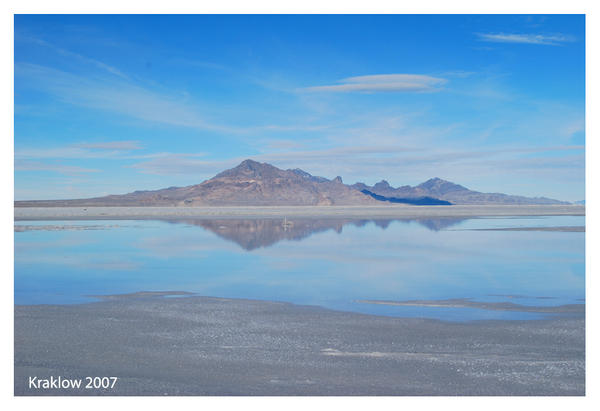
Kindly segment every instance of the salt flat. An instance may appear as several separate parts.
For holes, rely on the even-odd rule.
[[[210,218],[214,217],[225,218],[236,218],[331,217],[386,218],[427,217],[466,217],[489,216],[540,216],[563,215],[585,215],[585,206],[573,205],[478,205],[429,206],[385,205],[387,206],[287,206],[265,207],[43,207],[14,207],[14,220],[120,219],[142,219],[187,217]]]
[[[76,305],[41,305],[15,306],[15,395],[585,395],[585,314],[532,321],[483,321],[452,323],[433,320],[373,316],[277,302],[188,296],[183,293],[174,293],[178,298],[163,298],[162,293],[152,292],[110,297],[101,302]],[[51,378],[119,377],[112,389],[33,389],[27,384],[31,376]]]

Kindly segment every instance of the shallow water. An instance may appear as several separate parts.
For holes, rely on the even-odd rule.
[[[584,232],[522,231],[477,231],[484,228],[585,226],[585,218],[578,216],[504,218],[392,220],[320,219],[291,219],[286,227],[281,219],[138,221],[16,221],[25,231],[15,233],[15,304],[68,304],[95,301],[89,296],[159,290],[185,291],[208,296],[284,301],[348,311],[392,316],[423,317],[455,321],[486,319],[531,319],[544,317],[539,313],[460,307],[397,306],[363,303],[358,300],[382,300],[395,301],[470,298],[476,301],[503,302],[532,306],[556,306],[564,304],[582,304],[585,297]]]

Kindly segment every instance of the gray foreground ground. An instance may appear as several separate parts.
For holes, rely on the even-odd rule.
[[[585,321],[583,316],[534,321],[499,321],[449,323],[432,320],[394,318],[347,313],[284,303],[199,297],[165,298],[150,293],[116,297],[97,303],[68,306],[15,306],[15,395],[585,395]],[[27,388],[31,376],[74,378],[114,376],[120,378],[113,389],[36,390]]]
[[[318,206],[236,207],[44,207],[14,207],[14,220],[119,219],[170,218],[184,217],[255,218],[312,217],[332,217],[353,218],[385,217],[392,218],[415,217],[464,217],[487,216],[533,216],[556,215],[585,215],[585,206],[575,205],[474,205],[428,206],[387,205],[383,206]]]

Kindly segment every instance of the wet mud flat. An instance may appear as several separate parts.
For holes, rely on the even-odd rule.
[[[15,305],[15,395],[427,395],[585,395],[585,319],[583,313],[550,316],[543,320],[517,321],[483,321],[456,323],[424,319],[384,317],[334,311],[316,307],[275,302],[190,296],[185,293],[149,293],[107,297],[99,302],[75,305]],[[59,378],[86,381],[86,377],[118,377],[113,387],[38,387],[40,381]]]

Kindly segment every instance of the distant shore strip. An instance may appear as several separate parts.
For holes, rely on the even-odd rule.
[[[585,206],[575,205],[476,205],[430,206],[390,205],[383,206],[287,206],[265,207],[14,207],[14,220],[55,220],[128,219],[193,218],[267,218],[311,217],[346,218],[350,217],[363,218],[440,217],[466,217],[549,216],[568,215],[585,216]]]

